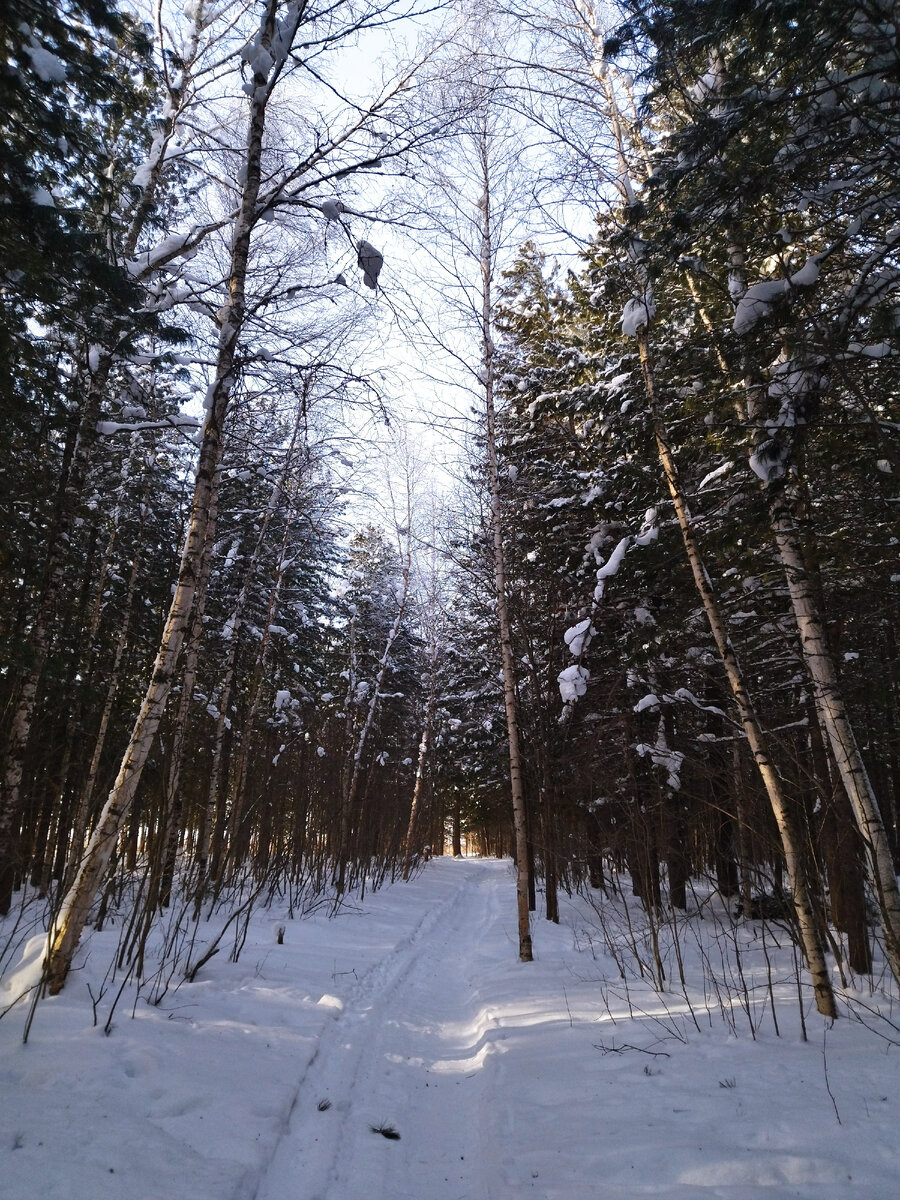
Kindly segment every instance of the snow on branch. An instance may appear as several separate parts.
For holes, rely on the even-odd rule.
[[[818,281],[820,273],[819,261],[822,255],[816,255],[807,259],[803,267],[787,278],[762,281],[747,288],[737,305],[733,320],[734,331],[739,334],[750,332],[758,321],[769,314],[771,307],[780,297],[788,295],[792,288],[811,287]]]
[[[169,429],[190,430],[196,430],[200,428],[201,422],[195,418],[186,415],[152,421],[127,422],[101,421],[97,422],[96,431],[100,436],[111,436],[121,433],[131,433],[149,430]]]
[[[598,602],[604,595],[606,580],[616,574],[621,566],[627,551],[633,545],[644,547],[652,543],[658,536],[657,511],[654,507],[646,511],[640,531],[635,535],[627,535],[620,540],[605,563],[600,564],[596,573],[597,585],[594,592],[594,601]],[[598,551],[594,550],[596,557]]]
[[[701,711],[710,713],[719,717],[730,724],[737,724],[718,706],[705,704],[686,688],[678,688],[673,694],[663,694],[659,697],[654,693],[649,693],[640,699],[633,707],[634,713],[640,713],[648,710],[657,711],[662,704],[687,703]]]
[[[632,298],[625,305],[621,319],[622,330],[623,336],[635,336],[640,328],[647,327],[655,314],[655,303],[649,288],[645,298]]]
[[[600,564],[596,573],[597,583],[593,596],[593,608],[602,600],[607,579],[617,573],[629,548],[633,545],[646,547],[658,538],[657,509],[646,510],[639,534],[624,536],[618,543],[605,563],[600,561],[599,553],[593,543],[589,544],[588,551],[593,553]],[[561,720],[566,720],[573,704],[586,693],[590,675],[586,668],[580,665],[574,665],[564,669],[558,676],[557,680],[564,708]],[[581,657],[596,632],[592,624],[592,616],[588,617],[565,631],[564,640],[571,653],[577,658]]]
[[[680,790],[681,783],[680,772],[684,758],[683,753],[670,749],[667,743],[663,719],[660,717],[656,742],[653,746],[645,743],[639,743],[634,746],[636,753],[643,757],[649,757],[655,766],[663,767],[667,773],[667,786],[674,791]]]

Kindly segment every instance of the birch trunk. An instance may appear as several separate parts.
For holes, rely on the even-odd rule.
[[[175,720],[170,761],[166,777],[165,806],[166,820],[158,894],[149,898],[147,909],[168,907],[175,873],[179,837],[182,829],[183,804],[181,796],[181,776],[188,721],[199,664],[200,648],[203,640],[205,607],[212,560],[213,542],[212,532],[215,528],[217,513],[217,498],[214,494],[210,525],[203,551],[190,634],[187,645],[178,706]]]
[[[96,893],[133,800],[168,700],[199,580],[203,549],[211,532],[212,505],[217,488],[223,428],[232,389],[235,350],[245,315],[245,290],[251,237],[260,187],[262,151],[268,93],[265,76],[256,73],[251,101],[246,157],[246,178],[234,230],[229,275],[229,295],[221,327],[214,378],[209,395],[209,407],[202,435],[192,508],[176,586],[150,681],[116,779],[71,888],[64,899],[51,934],[45,977],[52,995],[61,990]],[[262,42],[268,47],[272,42],[276,6],[273,0],[268,5]]]
[[[356,741],[342,811],[341,840],[336,887],[337,894],[342,895],[346,885],[346,869],[350,856],[350,841],[352,830],[354,809],[356,805],[362,773],[362,763],[366,745],[373,725],[382,688],[386,679],[391,651],[400,631],[407,604],[411,570],[411,536],[409,532],[411,514],[407,512],[406,548],[403,560],[402,583],[398,611],[387,636],[364,722]]]
[[[436,692],[433,679],[427,702],[418,752],[417,769],[410,811],[410,815],[404,845],[404,857],[402,875],[403,881],[408,881],[413,859],[413,846],[422,794],[424,789],[424,782],[430,744],[436,700]]]
[[[837,1014],[833,992],[803,859],[790,818],[789,806],[776,771],[767,754],[764,736],[697,542],[692,518],[668,442],[668,434],[659,409],[647,328],[646,324],[637,327],[636,337],[658,454],[676,514],[690,568],[721,660],[726,673],[745,736],[769,799],[779,832],[786,863],[801,940],[812,980],[817,1009],[823,1015],[834,1018]],[[624,202],[632,204],[634,197],[628,170],[625,139],[617,99],[600,53],[596,58],[595,74],[606,96],[619,164],[620,177],[617,183]],[[582,15],[593,16],[591,5],[582,3]],[[593,32],[595,45],[599,47],[598,36]]]
[[[101,347],[98,362],[92,372],[87,366],[88,348],[85,344],[82,383],[86,385],[86,395],[77,430],[72,457],[60,489],[59,500],[48,545],[42,593],[29,636],[31,654],[28,667],[22,674],[12,703],[13,713],[4,754],[4,768],[0,783],[0,916],[7,914],[11,900],[17,838],[17,826],[22,803],[21,790],[24,761],[33,722],[37,695],[48,654],[59,597],[63,587],[70,535],[80,502],[97,434],[96,429],[113,362],[113,347]],[[164,148],[150,169],[141,201],[132,215],[121,249],[125,258],[133,256],[159,188],[165,165]],[[188,82],[198,49],[203,19],[202,4],[197,9],[181,78]],[[163,147],[172,139],[181,108],[171,113]],[[187,101],[191,89],[181,84],[182,105]],[[111,247],[111,260],[116,258],[115,247]]]
[[[900,899],[891,851],[883,819],[845,707],[833,654],[828,642],[814,584],[806,565],[798,529],[784,492],[779,490],[770,501],[769,511],[776,544],[786,577],[806,667],[813,683],[816,707],[842,784],[849,800],[863,841],[882,922],[886,953],[893,977],[900,983]]]
[[[653,367],[646,326],[639,327],[636,335],[658,453],[675,510],[695,585],[728,680],[744,734],[768,796],[780,835],[802,944],[812,980],[817,1010],[831,1019],[837,1015],[832,987],[802,856],[790,818],[789,806],[776,771],[767,754],[764,737],[735,651],[729,636],[696,538],[692,518],[669,445],[667,432],[658,408]]]
[[[791,480],[760,484],[768,502],[769,520],[779,558],[784,569],[804,662],[813,685],[816,711],[840,779],[849,800],[863,843],[882,923],[886,954],[894,979],[900,984],[900,897],[890,844],[882,815],[845,706],[834,656],[828,641],[818,585],[808,566],[796,515],[798,501]],[[745,252],[738,229],[729,229],[729,250],[732,278],[736,281],[738,297],[747,289]],[[746,420],[762,424],[760,387],[754,385],[745,370]]]
[[[529,885],[527,821],[519,738],[515,668],[506,593],[506,576],[495,418],[492,325],[493,248],[492,239],[490,174],[485,136],[479,146],[484,191],[480,207],[481,233],[481,250],[480,255],[482,299],[481,323],[482,369],[486,423],[485,428],[493,551],[495,598],[500,638],[504,700],[507,728],[510,777],[516,852],[516,886],[519,959],[529,963],[533,958],[529,911]]]

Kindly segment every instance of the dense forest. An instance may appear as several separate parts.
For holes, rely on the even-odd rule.
[[[820,1013],[836,1015],[833,978],[900,975],[900,696],[897,480],[900,469],[900,44],[891,0],[620,0],[500,0],[492,7],[410,0],[7,1],[0,22],[0,709],[3,755],[0,788],[0,967],[8,967],[37,928],[49,932],[44,985],[58,992],[86,927],[122,918],[121,959],[141,978],[148,934],[165,913],[173,960],[212,910],[241,912],[277,893],[302,911],[411,873],[428,853],[512,855],[517,863],[519,955],[531,958],[530,922],[557,918],[559,889],[602,896],[627,888],[660,927],[715,890],[738,922],[779,916],[795,937]],[[454,448],[450,474],[427,469]]]

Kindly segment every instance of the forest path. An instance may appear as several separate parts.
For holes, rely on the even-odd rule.
[[[625,923],[621,900],[606,899],[600,912],[583,897],[562,895],[559,926],[534,916],[535,962],[523,965],[517,957],[514,872],[510,862],[440,858],[410,880],[349,898],[334,920],[320,907],[293,921],[287,897],[254,913],[239,962],[226,952],[210,958],[195,982],[177,981],[159,1006],[109,980],[123,931],[113,924],[92,933],[70,986],[40,1005],[27,1047],[20,1042],[24,1013],[13,1009],[0,1024],[0,1200],[496,1200],[849,1200],[897,1200],[897,1025],[846,1019],[825,1026],[808,1006],[802,1038],[792,949],[743,930],[742,966],[757,1027],[754,1039],[726,980],[711,973],[729,927],[706,916],[680,922],[680,952],[690,994],[673,983],[662,993],[639,975],[625,940],[643,936],[636,905]],[[607,952],[607,938],[620,948],[625,975]],[[399,1141],[371,1132],[379,1124],[397,1130]],[[199,934],[211,940],[220,926],[204,923]],[[668,955],[670,978],[677,981],[678,964]],[[777,1002],[779,1034],[769,1015]]]
[[[484,1068],[498,1046],[498,1021],[480,998],[483,972],[515,952],[509,940],[511,922],[509,864],[487,861],[460,862],[460,884],[449,897],[426,909],[411,934],[365,974],[326,1028],[300,1084],[288,1127],[261,1181],[256,1200],[487,1200],[498,1193],[492,1182],[500,1166],[491,1135],[496,1116],[493,1072]],[[382,1126],[399,1134],[396,1140],[372,1131]]]

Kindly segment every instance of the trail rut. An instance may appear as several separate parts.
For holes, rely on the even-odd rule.
[[[508,890],[506,873],[497,863],[478,864],[448,899],[425,912],[413,933],[368,972],[326,1026],[299,1085],[288,1126],[259,1185],[255,1200],[490,1200],[493,1195],[492,1076],[488,1061],[495,1047],[488,1033],[496,1025],[490,1011],[479,1001],[478,964],[496,954],[500,908]],[[373,1130],[383,1127],[400,1135],[390,1139]]]

